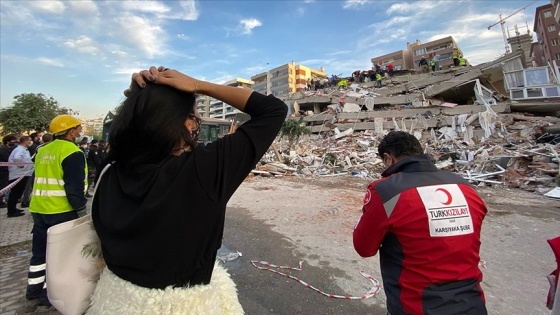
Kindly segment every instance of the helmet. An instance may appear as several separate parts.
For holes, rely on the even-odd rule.
[[[58,115],[50,122],[49,129],[50,133],[55,134],[59,133],[66,130],[79,126],[81,123],[78,119],[70,115]]]

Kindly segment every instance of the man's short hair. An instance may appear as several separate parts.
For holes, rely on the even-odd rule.
[[[95,145],[98,144],[99,141],[95,139],[91,141],[91,144]]]
[[[22,136],[20,139],[20,143],[23,143],[29,140],[31,140],[33,139],[29,136]]]
[[[53,140],[53,135],[48,133],[46,133],[42,136],[42,140],[44,144],[45,143],[49,142]]]
[[[6,145],[10,142],[18,139],[16,137],[14,134],[10,134],[5,136],[4,136],[2,140],[3,144]]]
[[[389,153],[398,159],[409,156],[419,155],[423,155],[423,150],[421,145],[419,141],[412,135],[406,132],[400,131],[391,131],[382,139],[378,147],[378,153],[380,157],[383,157],[384,153]]]

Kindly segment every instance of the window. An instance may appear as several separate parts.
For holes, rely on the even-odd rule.
[[[549,32],[555,31],[556,29],[555,25],[553,23],[552,25],[548,25],[548,26],[547,28]]]
[[[556,53],[555,56],[555,58],[556,60],[560,60],[560,53]]]
[[[552,17],[552,12],[549,10],[545,11],[544,10],[543,16],[546,18]]]
[[[557,38],[551,40],[551,45],[553,46],[557,46],[559,42]]]
[[[427,53],[427,49],[426,48],[422,48],[422,49],[415,50],[414,54],[416,55],[414,56],[419,56],[423,55]]]

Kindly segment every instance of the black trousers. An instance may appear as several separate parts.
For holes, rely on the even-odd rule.
[[[39,299],[39,303],[42,305],[50,305],[47,295],[46,280],[46,260],[47,232],[48,228],[58,224],[72,220],[77,219],[79,214],[75,211],[56,214],[44,214],[32,213],[34,223],[32,231],[33,236],[32,243],[32,255],[28,275],[28,283],[26,295],[27,300]]]
[[[8,214],[12,214],[16,213],[17,209],[16,205],[17,205],[18,201],[22,196],[26,186],[28,180],[29,180],[30,176],[25,176],[25,177],[13,187],[11,188],[10,193],[8,197]],[[9,182],[10,184],[16,181],[17,179],[15,180],[10,180]]]

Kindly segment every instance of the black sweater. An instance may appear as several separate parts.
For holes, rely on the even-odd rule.
[[[253,92],[246,105],[245,112],[251,115],[251,120],[242,125],[236,132],[207,145],[198,145],[193,151],[176,156],[171,155],[157,167],[133,174],[116,164],[110,167],[101,180],[92,207],[93,222],[102,244],[103,254],[109,269],[121,278],[143,287],[161,289],[171,285],[176,287],[210,283],[217,250],[221,246],[227,202],[272,143],[286,117],[287,107],[283,102],[273,96],[266,96]]]

